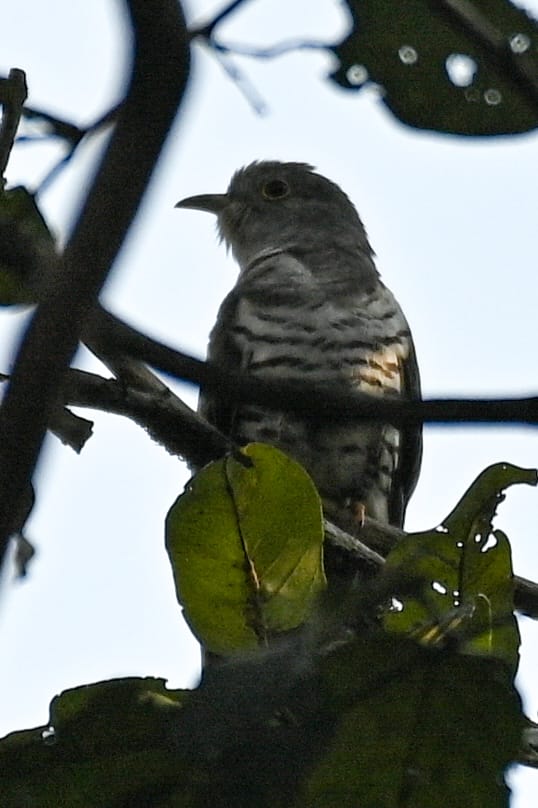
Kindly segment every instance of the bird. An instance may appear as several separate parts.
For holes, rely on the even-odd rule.
[[[235,172],[225,193],[194,195],[179,201],[175,207],[215,213],[219,235],[240,266],[237,282],[222,303],[209,339],[208,360],[228,373],[331,387],[336,391],[359,391],[381,397],[420,399],[420,377],[412,335],[404,313],[391,291],[381,281],[368,238],[357,210],[342,189],[305,162],[256,161]],[[407,504],[418,480],[422,450],[422,431],[418,425],[399,427],[376,421],[306,417],[253,404],[231,402],[213,391],[202,392],[199,410],[203,417],[240,445],[258,441],[274,445],[302,464],[315,483],[323,501],[363,522],[365,515],[382,523],[402,527]]]

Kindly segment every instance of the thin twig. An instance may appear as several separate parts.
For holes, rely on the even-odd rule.
[[[32,120],[38,119],[44,121],[51,129],[50,136],[58,137],[66,141],[75,148],[85,136],[96,132],[100,129],[108,125],[116,120],[124,102],[120,101],[101,115],[92,123],[85,126],[79,126],[42,110],[26,105],[23,107],[22,114],[25,119]]]
[[[315,41],[307,41],[296,38],[283,41],[268,47],[256,47],[230,43],[226,44],[213,38],[209,44],[214,49],[223,53],[249,57],[257,59],[268,60],[293,52],[308,50],[321,51],[326,51],[334,47],[334,43]]]
[[[36,119],[45,123],[49,131],[40,137],[57,137],[76,147],[86,133],[86,128],[81,127],[71,122],[53,115],[43,110],[37,109],[26,104],[22,113],[24,120],[36,121]],[[24,136],[19,139],[22,142],[35,139],[30,136]]]
[[[240,92],[253,109],[254,113],[261,116],[267,113],[268,109],[267,105],[252,83],[248,80],[243,72],[228,58],[228,54],[225,50],[215,46],[214,41],[204,42],[228,77],[236,86]]]
[[[50,134],[44,137],[58,137],[65,141],[68,145],[67,153],[50,169],[40,183],[35,192],[36,196],[43,193],[56,178],[62,169],[66,167],[73,158],[79,146],[84,139],[116,121],[124,102],[120,101],[100,116],[92,123],[85,127],[80,127],[70,122],[51,115],[41,110],[26,106],[23,110],[23,116],[28,119],[40,119],[47,123],[52,130]],[[32,138],[19,138],[19,142],[26,142]]]
[[[364,542],[346,532],[336,525],[328,520],[324,520],[325,541],[344,552],[346,556],[357,561],[358,568],[365,562],[380,569],[384,564],[385,558],[366,544],[367,536],[370,532],[372,527],[371,520],[366,526],[366,519],[362,527],[365,531]],[[401,536],[405,535],[401,530]],[[386,527],[382,524],[381,528]]]
[[[312,49],[319,50],[326,50],[332,46],[328,43],[307,42],[296,40],[291,40],[266,48],[249,47],[235,44],[225,44],[219,41],[214,37],[202,39],[203,43],[214,57],[230,79],[234,83],[257,115],[267,114],[268,106],[251,82],[239,68],[233,63],[229,57],[235,55],[261,59],[269,59],[295,51]]]
[[[198,37],[209,39],[212,37],[214,29],[227,17],[231,14],[236,11],[239,6],[244,4],[247,0],[232,0],[228,4],[207,23],[189,29],[189,34],[192,39]]]
[[[245,74],[226,56],[235,55],[248,56],[254,58],[267,59],[284,54],[290,51],[308,49],[327,49],[331,45],[317,42],[306,42],[298,40],[292,40],[267,48],[257,49],[239,45],[227,45],[217,40],[215,36],[215,30],[221,22],[238,8],[246,0],[233,0],[209,22],[202,25],[192,27],[189,32],[192,39],[199,39],[215,57],[221,67],[250,105],[255,113],[259,115],[267,114],[267,105]]]

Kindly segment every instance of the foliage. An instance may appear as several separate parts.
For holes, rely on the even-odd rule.
[[[538,25],[525,11],[504,0],[482,0],[474,2],[472,25],[465,17],[447,13],[446,3],[433,4],[427,0],[410,0],[396,11],[393,0],[347,0],[354,26],[347,38],[334,49],[341,65],[332,78],[344,87],[359,89],[370,81],[383,88],[382,101],[402,122],[416,127],[459,135],[493,135],[525,132],[538,126],[536,99],[538,68]],[[534,95],[526,80],[527,70],[535,76]]]
[[[396,586],[393,595],[399,606],[388,611],[384,618],[385,627],[389,630],[411,635],[427,645],[444,644],[448,641],[455,642],[462,653],[490,656],[501,659],[515,675],[520,634],[513,612],[514,585],[509,542],[504,533],[493,529],[492,523],[497,504],[504,498],[502,491],[508,486],[519,483],[536,484],[536,471],[517,468],[508,464],[497,464],[486,469],[469,489],[453,511],[437,529],[423,533],[409,534],[392,550],[387,559],[386,572],[394,571],[404,581],[413,581],[412,591],[399,592]]]
[[[0,306],[30,303],[35,299],[35,288],[43,272],[47,269],[50,258],[55,252],[55,242],[32,195],[23,187],[8,189],[0,188],[0,237],[2,245],[2,252],[0,264]]]
[[[244,451],[250,465],[230,457],[204,468],[171,510],[168,519],[168,548],[181,602],[211,650],[231,654],[232,661],[211,666],[196,691],[167,691],[162,680],[126,679],[73,689],[52,701],[49,726],[10,735],[0,743],[0,786],[6,808],[65,805],[98,808],[113,805],[191,806],[222,805],[299,806],[460,806],[463,782],[474,784],[465,801],[471,807],[507,805],[508,791],[500,775],[517,753],[524,725],[519,698],[513,684],[519,639],[510,604],[511,559],[505,538],[487,550],[493,512],[506,486],[520,482],[536,484],[536,474],[503,464],[486,470],[443,523],[443,530],[408,537],[392,553],[381,576],[358,586],[332,586],[313,609],[310,595],[320,587],[320,507],[306,472],[275,449],[254,443]],[[255,594],[261,602],[254,623],[249,623],[249,602]],[[258,649],[260,615],[272,629]],[[436,594],[433,583],[441,583],[451,596]],[[400,612],[386,607],[396,597],[402,605]],[[224,609],[221,602],[227,580],[231,584]],[[301,549],[288,540],[296,531]],[[272,598],[284,598],[273,611]],[[302,514],[292,529],[293,512]],[[218,630],[226,644],[217,644]]]
[[[303,623],[312,606],[313,599],[324,585],[322,561],[323,532],[321,503],[313,482],[301,466],[276,449],[263,444],[250,444],[237,458],[230,456],[211,464],[198,474],[172,507],[167,519],[167,547],[174,572],[178,599],[184,605],[186,619],[202,645],[212,653],[227,654],[267,644],[271,636],[293,628]]]
[[[212,679],[191,693],[165,690],[163,680],[133,679],[106,682],[67,691],[52,702],[49,726],[10,735],[0,743],[0,789],[4,808],[29,808],[136,806],[291,806],[428,806],[439,804],[452,808],[460,805],[465,781],[474,783],[464,802],[472,808],[506,806],[507,790],[498,776],[516,753],[522,726],[518,696],[494,660],[466,659],[451,652],[425,649],[413,642],[366,630],[350,642],[323,654],[311,654],[294,644],[214,672]]]

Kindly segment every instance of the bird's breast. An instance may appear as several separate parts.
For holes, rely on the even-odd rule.
[[[407,323],[392,294],[380,283],[368,292],[358,291],[346,298],[328,299],[306,287],[303,295],[295,286],[292,295],[264,294],[259,285],[231,292],[230,305],[224,304],[223,317],[214,334],[215,339],[224,335],[233,347],[229,354],[237,364],[232,370],[266,378],[273,378],[355,389],[378,395],[399,395],[403,388],[402,365],[410,350],[410,338]],[[387,521],[392,478],[399,462],[400,432],[394,427],[373,422],[343,420],[338,416],[328,422],[299,417],[259,406],[243,405],[234,413],[232,433],[237,442],[262,441],[276,445],[296,458],[307,468],[324,496],[341,501],[348,499],[367,502],[369,514]]]
[[[379,289],[366,295],[360,295],[341,303],[306,295],[302,299],[268,304],[259,295],[242,297],[237,306],[233,334],[241,361],[241,370],[257,375],[274,376],[290,379],[307,379],[312,383],[343,383],[372,393],[391,394],[400,392],[400,376],[401,362],[407,358],[409,351],[408,328],[400,310],[391,294],[381,285]]]

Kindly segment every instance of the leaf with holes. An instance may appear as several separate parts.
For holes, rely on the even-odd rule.
[[[315,597],[325,584],[322,560],[323,530],[321,503],[313,482],[300,465],[275,448],[261,444],[251,444],[244,449],[244,461],[230,457],[208,464],[191,482],[169,511],[166,522],[166,544],[173,570],[178,600],[194,633],[206,649],[218,654],[228,654],[265,644],[271,636],[298,627],[308,615]]]
[[[506,0],[476,0],[472,4],[432,3],[428,0],[408,0],[396,9],[393,0],[347,0],[353,23],[352,32],[333,50],[341,65],[332,78],[344,87],[357,90],[370,83],[381,87],[380,99],[401,121],[411,126],[454,134],[471,135],[494,135],[526,132],[538,126],[538,114],[536,103],[538,64],[538,25],[526,12]],[[485,31],[496,47],[484,43],[475,30]],[[471,6],[475,32],[463,18]]]
[[[388,556],[384,571],[395,578],[394,596],[391,608],[383,617],[387,630],[410,634],[424,644],[433,646],[454,643],[461,653],[490,656],[502,660],[514,675],[518,660],[519,634],[513,611],[513,578],[509,543],[503,532],[493,529],[492,522],[497,506],[504,498],[504,489],[517,483],[537,485],[537,473],[507,464],[496,464],[483,471],[439,528],[406,536]]]

